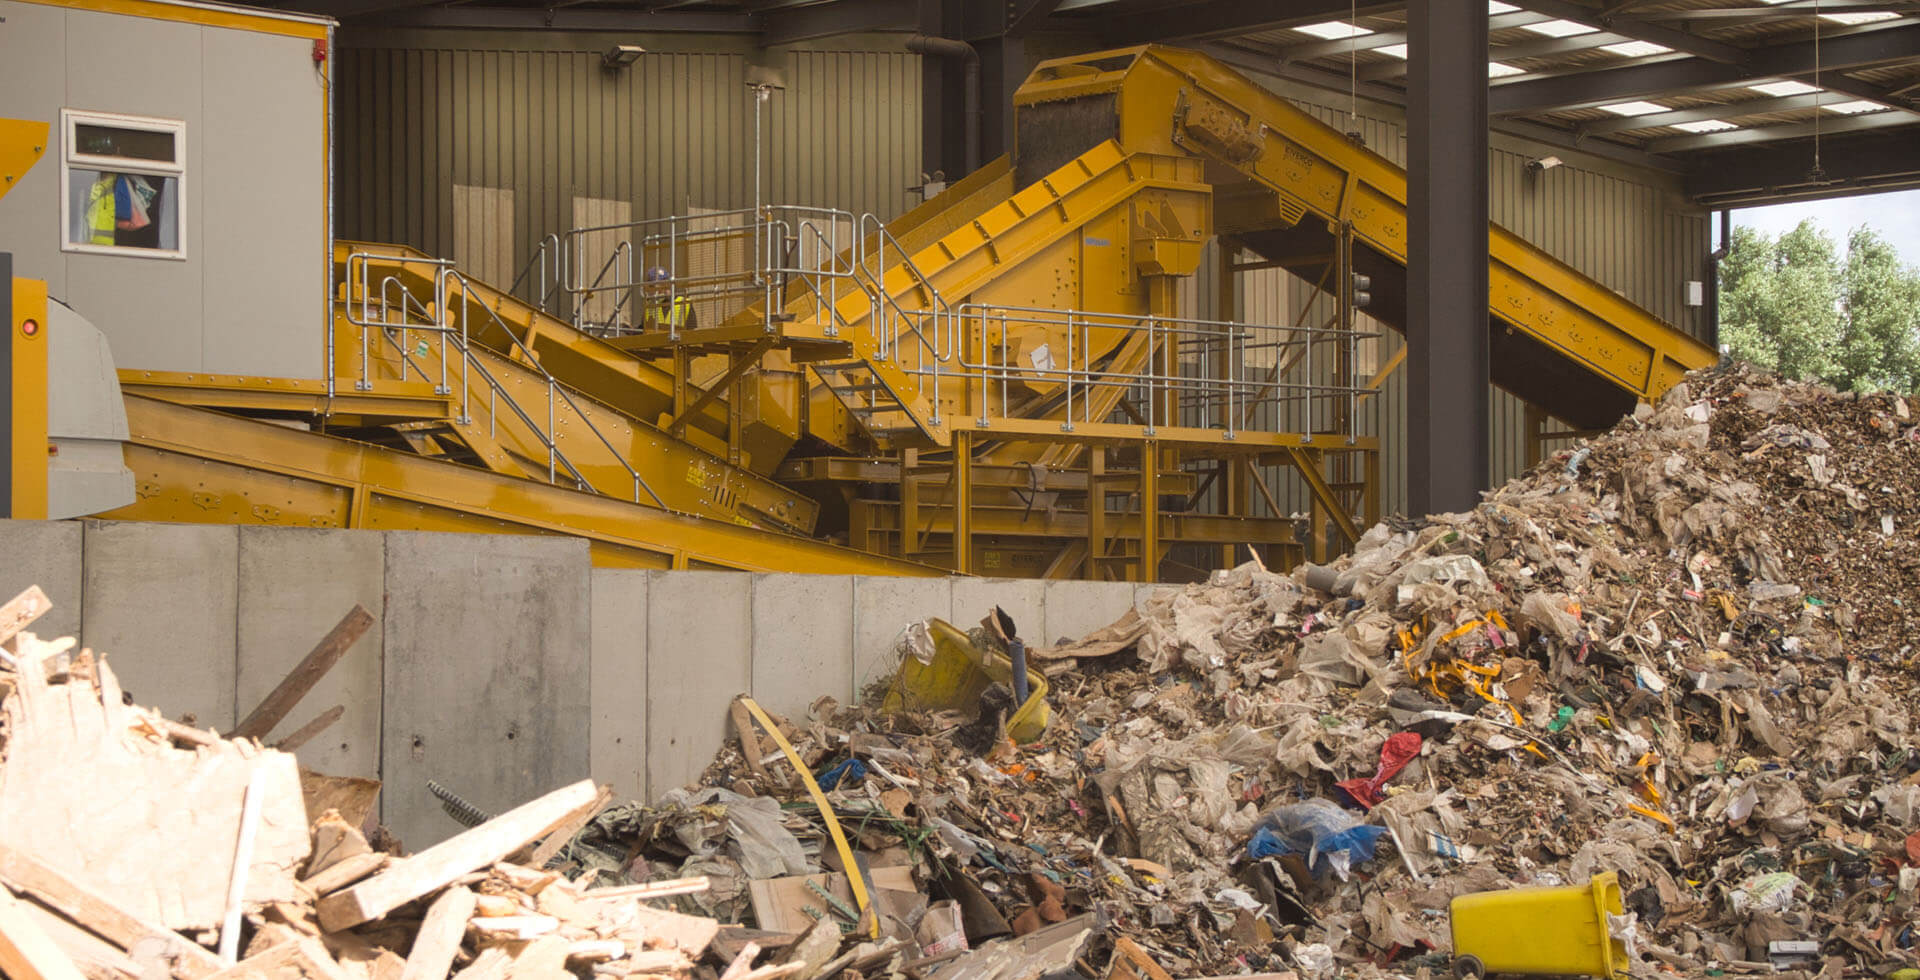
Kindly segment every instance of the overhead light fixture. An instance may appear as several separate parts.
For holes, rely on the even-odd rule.
[[[1706,120],[1682,122],[1674,124],[1675,127],[1690,133],[1701,134],[1741,128],[1733,123],[1717,120]]]
[[[603,52],[602,59],[603,67],[609,70],[619,70],[629,67],[636,62],[645,51],[643,47],[636,45],[617,44]]]
[[[1530,160],[1526,164],[1528,171],[1537,174],[1560,166],[1564,163],[1558,156],[1548,156]]]
[[[1396,58],[1404,59],[1408,59],[1408,44],[1404,43],[1388,45],[1374,49],[1376,52]]]
[[[1821,13],[1820,18],[1834,23],[1851,26],[1873,23],[1899,18],[1902,14],[1892,11],[1864,11],[1860,12],[1832,13]]]
[[[1338,40],[1361,36],[1373,33],[1370,29],[1341,21],[1335,20],[1326,22],[1295,27],[1295,30],[1327,40]]]
[[[1524,30],[1551,37],[1560,38],[1596,32],[1597,28],[1570,20],[1556,19],[1530,24],[1522,25]]]
[[[1853,115],[1885,111],[1891,108],[1876,101],[1865,100],[1853,100],[1822,106],[1826,110],[1845,115]]]
[[[1672,51],[1670,47],[1651,42],[1640,40],[1631,40],[1613,44],[1602,45],[1601,49],[1614,54],[1625,57],[1644,57],[1666,53]]]
[[[1792,80],[1787,80],[1747,86],[1752,90],[1768,95],[1778,97],[1812,93],[1820,90],[1815,86]]]
[[[785,90],[784,74],[778,69],[760,65],[748,65],[746,69],[746,86],[760,90]]]
[[[1501,2],[1501,0],[1489,0],[1488,5],[1489,15],[1496,15],[1514,12],[1520,9],[1520,8],[1512,4]]]
[[[1648,101],[1631,101],[1599,106],[1602,110],[1625,117],[1632,117],[1668,111],[1668,107]]]
[[[1508,64],[1496,61],[1489,61],[1488,66],[1489,78],[1501,78],[1525,73],[1525,70]]]

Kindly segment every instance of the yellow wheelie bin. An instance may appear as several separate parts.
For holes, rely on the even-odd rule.
[[[1625,943],[1612,937],[1607,916],[1624,914],[1617,873],[1609,871],[1594,876],[1585,885],[1510,889],[1461,895],[1452,899],[1453,974],[1460,979],[1496,974],[1585,975],[1611,980],[1629,975]]]

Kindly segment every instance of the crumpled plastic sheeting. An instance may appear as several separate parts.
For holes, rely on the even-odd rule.
[[[808,873],[813,870],[797,837],[783,825],[779,802],[769,797],[748,797],[717,787],[695,791],[673,790],[660,799],[661,805],[702,812],[717,811],[726,828],[724,838],[714,833],[711,823],[681,822],[674,833],[687,850],[696,855],[710,855],[722,845],[752,879]]]

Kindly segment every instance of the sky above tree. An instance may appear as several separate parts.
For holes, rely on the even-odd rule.
[[[1827,232],[1842,240],[1849,231],[1862,225],[1870,227],[1895,248],[1905,261],[1920,264],[1920,189],[1897,192],[1855,196],[1810,202],[1799,202],[1733,211],[1734,227],[1748,227],[1775,238],[1795,228],[1805,218],[1814,218]]]

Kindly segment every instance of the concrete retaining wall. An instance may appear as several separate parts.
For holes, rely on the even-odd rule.
[[[799,718],[823,695],[847,702],[891,669],[893,639],[905,625],[932,616],[970,627],[997,603],[1035,644],[1083,635],[1116,619],[1151,587],[1114,583],[641,571],[591,568],[584,542],[559,538],[108,522],[0,522],[0,602],[32,583],[42,585],[55,608],[33,628],[43,636],[71,635],[104,652],[139,701],[203,727],[227,728],[247,713],[357,601],[377,622],[268,740],[283,738],[336,703],[346,709],[339,721],[297,751],[304,766],[329,774],[383,779],[380,819],[415,851],[460,829],[425,788],[434,779],[483,811],[497,812],[584,775],[612,784],[621,798],[648,799],[695,779],[727,735],[726,707],[735,694],[749,692],[771,711]]]

